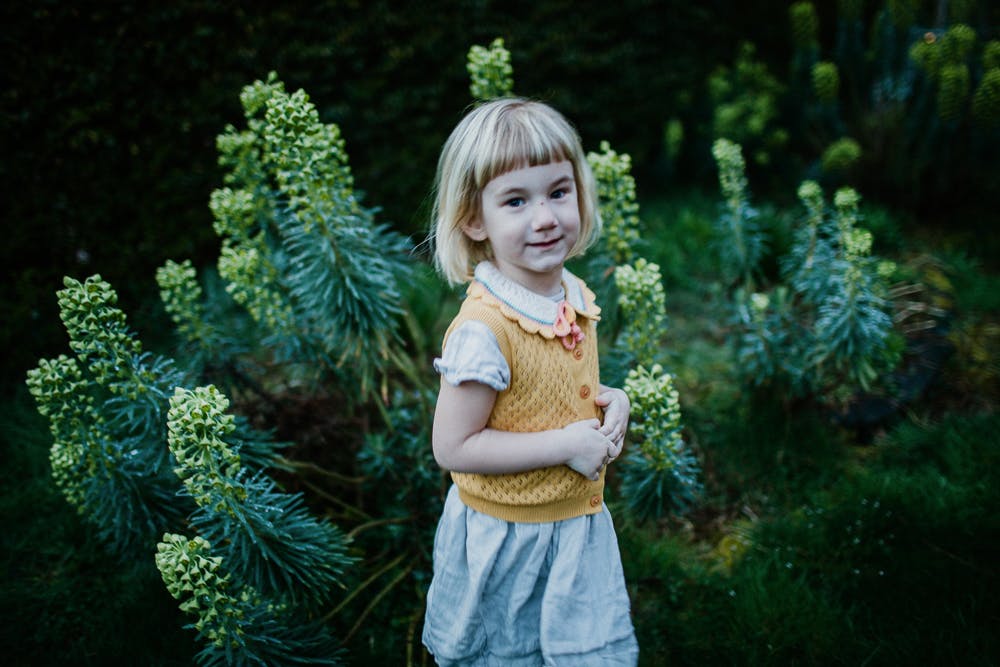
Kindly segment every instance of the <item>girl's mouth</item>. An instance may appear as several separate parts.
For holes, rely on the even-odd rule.
[[[557,237],[547,241],[531,243],[529,245],[536,248],[543,249],[547,249],[552,247],[557,244],[561,237]]]

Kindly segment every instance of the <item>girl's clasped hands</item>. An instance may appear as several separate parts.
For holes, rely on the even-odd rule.
[[[628,424],[630,405],[627,395],[620,389],[602,386],[596,402],[604,411],[604,423],[597,419],[584,420],[567,425],[564,430],[572,434],[571,441],[575,443],[575,451],[566,462],[567,466],[591,480],[598,480],[602,469],[619,456],[623,447]]]

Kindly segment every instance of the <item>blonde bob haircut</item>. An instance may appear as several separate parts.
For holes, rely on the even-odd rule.
[[[573,167],[581,223],[580,236],[567,257],[580,256],[597,239],[601,226],[595,181],[576,131],[561,114],[546,104],[521,98],[501,98],[476,107],[461,120],[444,145],[437,168],[431,233],[436,267],[451,285],[469,282],[476,263],[493,257],[489,241],[473,241],[462,229],[481,215],[481,199],[483,188],[494,178],[512,170],[569,160]]]

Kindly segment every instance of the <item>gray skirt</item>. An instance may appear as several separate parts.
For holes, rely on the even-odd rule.
[[[619,549],[610,513],[605,506],[600,513],[547,523],[511,523],[474,511],[463,504],[452,485],[437,529],[434,545],[434,573],[428,596],[422,641],[440,665],[492,665],[514,667],[547,665],[600,666],[610,665],[635,666],[639,650],[631,621]]]

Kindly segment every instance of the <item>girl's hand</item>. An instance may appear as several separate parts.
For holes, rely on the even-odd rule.
[[[570,456],[564,464],[594,482],[599,479],[600,471],[606,466],[608,453],[613,445],[600,430],[601,424],[596,418],[572,423],[561,429],[567,435],[570,446]]]
[[[601,390],[595,400],[598,406],[602,407],[604,411],[604,421],[599,430],[611,443],[608,450],[606,463],[610,463],[620,455],[624,444],[624,439],[627,432],[630,413],[630,402],[625,392],[620,389],[608,387],[601,385]]]

